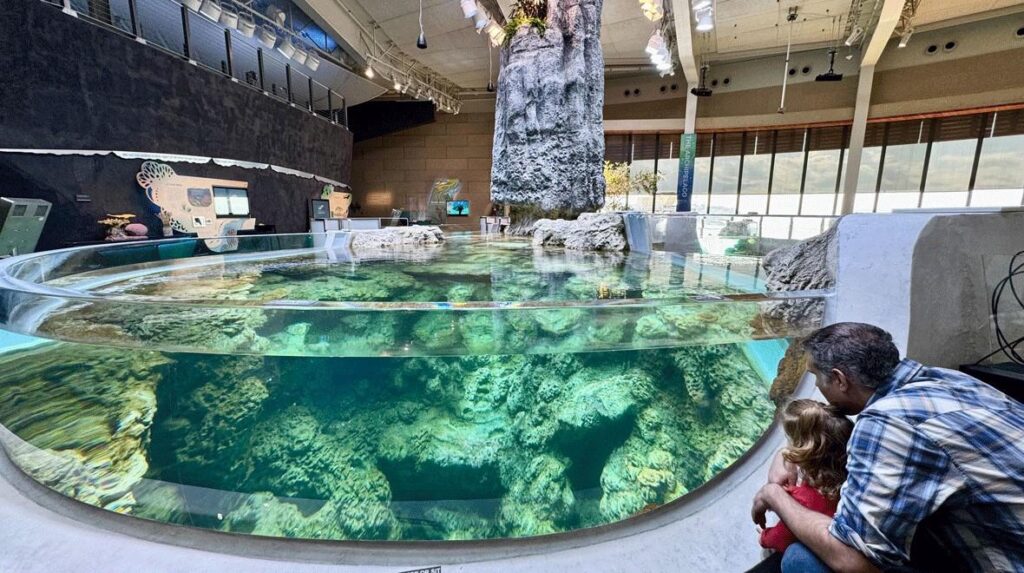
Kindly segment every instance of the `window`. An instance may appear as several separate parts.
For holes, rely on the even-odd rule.
[[[771,194],[769,202],[769,214],[790,215],[798,214],[800,199],[800,193],[803,169],[806,129],[801,129],[777,130],[774,170]]]
[[[929,120],[914,120],[914,121],[887,123],[886,146],[876,212],[890,212],[896,209],[917,208],[929,136]]]
[[[740,164],[743,142],[743,132],[738,132],[718,133],[714,139],[715,154],[713,179],[711,188],[710,209],[711,214],[735,214],[737,209],[737,194],[739,187]]]
[[[971,206],[1004,206],[1024,204],[1024,134],[1024,110],[1015,110],[994,113],[989,116],[985,129],[975,183],[971,199]]]
[[[743,214],[757,213],[761,214],[766,213],[774,136],[774,131],[754,131],[746,133],[746,140],[744,146],[744,156],[738,213]]]
[[[213,187],[214,201],[214,206],[217,217],[249,217],[249,203],[247,195],[247,189],[241,188],[216,187]]]
[[[804,188],[800,210],[801,215],[833,215],[836,207],[836,190],[838,182],[841,152],[847,145],[845,127],[825,127],[810,130]]]
[[[866,126],[853,207],[854,212],[885,212],[922,207],[1009,206],[1024,205],[1024,109],[897,121],[874,121]],[[824,217],[834,216],[841,210],[852,129],[850,125],[697,133],[691,208],[696,213],[766,215],[763,226],[778,224],[780,236],[801,236],[818,232]],[[678,174],[679,132],[654,134],[606,134],[606,159],[631,162],[631,173],[655,168],[662,176],[655,198],[641,192],[630,197],[630,208],[645,211],[674,211]]]

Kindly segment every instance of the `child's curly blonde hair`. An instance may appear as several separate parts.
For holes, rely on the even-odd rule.
[[[782,415],[782,423],[790,443],[783,451],[783,458],[801,468],[809,485],[817,489],[828,498],[837,500],[842,484],[846,481],[847,444],[853,431],[853,423],[832,406],[808,399],[800,399],[790,402],[785,408]]]

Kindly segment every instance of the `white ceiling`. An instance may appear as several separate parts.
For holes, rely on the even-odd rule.
[[[786,18],[790,6],[798,6],[798,18],[792,28],[794,50],[806,49],[845,37],[843,32],[851,9],[851,0],[715,0],[715,30],[709,34],[696,34],[697,49],[712,55],[712,59],[737,59],[749,54],[777,53],[785,50],[789,28]],[[423,0],[423,22],[429,49],[419,50],[415,45],[419,29],[418,18],[419,0],[351,0],[359,5],[390,39],[405,53],[465,89],[483,89],[488,81],[488,51],[486,37],[475,33],[472,20],[463,19],[458,0]],[[655,25],[642,16],[637,0],[605,0],[602,17],[602,42],[606,66],[647,64],[644,48]],[[1010,7],[1024,5],[1024,0],[921,0],[914,26],[928,25]],[[860,23],[871,24],[871,10],[879,0],[864,0]],[[689,9],[689,0],[664,0],[678,9]],[[507,16],[512,0],[496,0]],[[498,52],[495,48],[492,52],[495,76],[497,72]],[[834,32],[833,19],[839,30]]]
[[[423,22],[428,45],[426,50],[417,49],[415,45],[419,30],[418,17],[419,0],[358,0],[361,7],[406,54],[464,88],[484,88],[487,83],[488,46],[486,37],[475,33],[472,19],[463,19],[458,0],[423,0]],[[647,61],[644,48],[655,25],[641,15],[638,0],[605,0],[602,27],[602,42],[606,64],[642,64]],[[509,11],[510,0],[497,0],[506,15]],[[495,76],[498,63],[498,49],[492,51]]]

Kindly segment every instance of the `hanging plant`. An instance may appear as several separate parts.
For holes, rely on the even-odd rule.
[[[542,36],[547,30],[547,0],[518,0],[514,3],[510,16],[503,29],[505,36],[503,43],[506,46],[521,27],[528,27],[536,31]]]

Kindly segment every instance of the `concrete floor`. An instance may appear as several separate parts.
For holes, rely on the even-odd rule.
[[[22,474],[5,455],[0,455],[0,571],[7,573],[93,571],[106,573],[171,572],[339,572],[362,571],[392,573],[440,565],[443,572],[480,573],[518,571],[565,573],[569,571],[606,572],[733,572],[745,570],[760,558],[755,527],[749,518],[750,499],[764,481],[771,455],[783,443],[779,429],[774,429],[750,453],[719,478],[675,504],[671,504],[628,522],[569,534],[513,541],[428,543],[348,542],[308,542],[233,535],[162,524],[118,515],[70,500],[45,488]]]

